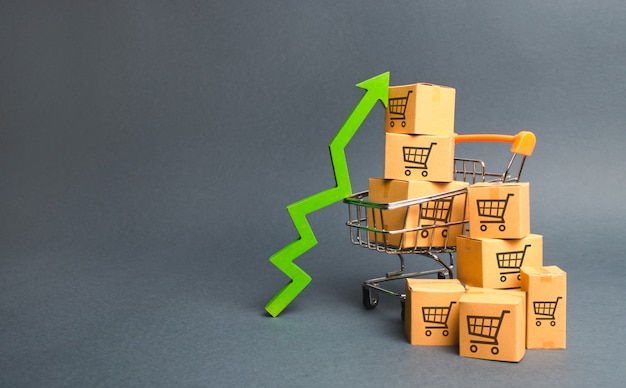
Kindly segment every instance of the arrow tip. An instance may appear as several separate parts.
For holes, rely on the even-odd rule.
[[[388,101],[388,92],[390,75],[389,71],[381,74],[364,81],[363,81],[356,85],[358,87],[364,89],[373,94],[376,98],[380,100],[386,108]]]

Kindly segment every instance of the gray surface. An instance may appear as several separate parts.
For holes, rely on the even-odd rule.
[[[427,384],[479,386],[622,386],[624,377],[624,273],[623,246],[626,89],[624,80],[626,8],[618,1],[585,2],[547,1],[374,1],[256,2],[143,1],[85,2],[4,1],[0,9],[0,386],[423,386]],[[284,207],[334,184],[326,147],[363,94],[354,84],[388,70],[393,84],[427,81],[457,88],[457,132],[513,133],[526,128],[536,132],[539,144],[525,171],[531,186],[532,232],[543,234],[545,263],[558,265],[568,272],[568,349],[564,351],[529,351],[519,365],[460,358],[454,348],[411,347],[403,337],[397,301],[384,300],[374,312],[361,308],[360,282],[396,268],[395,259],[353,247],[348,243],[344,208],[340,203],[310,215],[320,243],[296,261],[314,280],[278,319],[268,318],[263,306],[286,283],[286,277],[268,262],[269,256],[297,237]],[[365,189],[368,177],[382,175],[382,110],[379,106],[368,118],[347,149],[354,190]]]

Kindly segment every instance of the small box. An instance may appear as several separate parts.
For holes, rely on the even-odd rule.
[[[442,346],[458,344],[458,300],[465,293],[465,289],[457,279],[407,279],[407,297],[405,307],[405,333],[409,342],[414,345],[437,345]]]
[[[454,157],[455,141],[453,136],[434,136],[387,133],[385,137],[384,178],[437,182],[450,182],[454,180]]]
[[[458,236],[456,240],[457,246],[457,276],[465,285],[498,289],[511,288],[517,288],[521,286],[520,268],[525,265],[536,266],[543,266],[543,235],[530,234],[522,239],[490,239],[484,238],[476,239],[465,236]]]
[[[521,289],[527,292],[527,315],[526,348],[531,349],[566,349],[566,300],[567,286],[566,273],[557,266],[533,267],[523,266],[521,270],[522,285]]]
[[[455,95],[455,88],[424,83],[389,87],[389,101],[385,116],[385,131],[391,133],[449,136],[454,135]]]
[[[513,362],[519,362],[525,354],[525,299],[522,295],[515,295],[509,292],[474,292],[467,293],[459,299],[459,354],[464,357]]]
[[[517,183],[478,183],[471,185],[468,189],[468,208],[470,224],[469,236],[475,238],[521,239],[530,233],[530,191],[528,182],[519,182]]]
[[[389,210],[382,210],[376,209],[368,210],[368,227],[390,231],[408,229],[443,224],[457,223],[453,225],[420,229],[416,231],[396,234],[369,232],[369,240],[378,244],[384,244],[391,247],[399,247],[403,248],[432,246],[436,247],[455,246],[457,237],[463,233],[465,213],[466,194],[462,193],[439,200],[425,202],[412,206]],[[466,182],[458,181],[442,183],[375,178],[369,178],[369,200],[373,202],[387,203],[423,197],[469,186]]]

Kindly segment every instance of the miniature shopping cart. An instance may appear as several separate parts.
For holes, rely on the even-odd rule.
[[[430,147],[423,147],[403,146],[403,152],[404,162],[407,163],[405,172],[406,177],[411,175],[411,169],[419,169],[424,170],[420,173],[424,177],[428,176],[427,166],[427,162],[431,151],[436,142],[431,142]]]
[[[456,303],[456,301],[451,301],[449,306],[426,307],[422,307],[423,322],[435,325],[426,326],[425,336],[431,336],[433,332],[429,329],[442,329],[442,336],[449,336],[448,326],[447,324],[452,307],[452,305]]]
[[[555,313],[558,302],[563,297],[557,297],[556,301],[537,301],[533,302],[535,315],[536,315],[536,325],[541,326],[542,320],[549,320],[551,326],[556,326]]]
[[[513,251],[496,253],[497,262],[499,268],[505,270],[504,272],[500,272],[500,281],[504,283],[507,279],[506,275],[513,274],[518,274],[516,279],[520,280],[520,268],[522,265],[527,248],[531,247],[531,244],[526,244],[523,250],[519,251]]]
[[[348,206],[349,220],[345,224],[349,227],[352,244],[374,251],[398,256],[400,263],[400,270],[387,273],[383,276],[363,281],[363,305],[368,309],[373,309],[378,305],[379,292],[400,299],[404,311],[405,294],[382,287],[383,283],[396,280],[424,276],[436,276],[440,278],[453,278],[454,256],[456,249],[456,235],[467,233],[468,219],[466,210],[467,198],[467,186],[428,196],[387,203],[370,201],[368,191],[357,192],[343,200]],[[504,171],[500,173],[491,173],[486,171],[485,164],[479,159],[455,159],[455,171],[456,180],[471,183],[490,181],[509,182],[517,182],[520,178],[525,159],[532,154],[536,140],[532,132],[523,131],[514,136],[502,135],[455,135],[455,142],[512,142],[511,151],[512,155]],[[432,260],[435,268],[411,272],[406,270],[405,255],[414,255]],[[516,175],[510,174],[514,165],[519,165]],[[455,217],[450,217],[451,209],[455,209]]]
[[[483,219],[480,221],[481,225],[480,227],[481,231],[487,231],[487,223],[500,223],[499,228],[500,232],[506,230],[504,216],[510,196],[511,197],[515,195],[511,193],[508,193],[505,199],[494,199],[484,200],[478,199],[477,202],[478,215],[488,219]]]
[[[473,353],[477,352],[478,348],[477,344],[482,344],[493,345],[490,352],[495,355],[499,353],[498,342],[498,334],[505,314],[510,313],[510,310],[503,310],[500,316],[479,316],[469,315],[467,316],[468,334],[475,337],[482,338],[480,339],[474,339],[470,340],[470,351]]]
[[[406,97],[390,98],[388,100],[388,111],[390,118],[390,126],[394,127],[395,123],[394,120],[402,120],[401,124],[402,128],[406,126],[405,115],[408,103],[409,97],[413,90],[409,90]]]

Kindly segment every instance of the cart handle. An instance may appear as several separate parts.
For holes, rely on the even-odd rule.
[[[455,144],[463,142],[507,142],[512,144],[510,152],[517,154],[521,154],[525,156],[530,156],[534,149],[536,142],[536,138],[533,132],[527,131],[521,131],[515,135],[487,134],[477,134],[461,135],[455,134]]]

